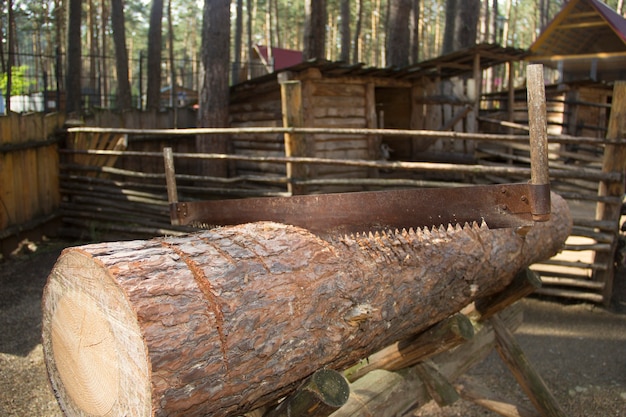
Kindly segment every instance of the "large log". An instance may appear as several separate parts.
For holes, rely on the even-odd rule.
[[[470,225],[436,229],[422,229],[381,234],[320,238],[301,228],[266,222],[220,228],[184,236],[138,241],[93,244],[64,250],[50,274],[43,298],[43,342],[45,359],[54,392],[67,415],[131,416],[220,416],[246,412],[273,401],[293,390],[298,383],[322,367],[340,370],[375,351],[423,330],[462,309],[475,299],[501,291],[523,267],[552,256],[564,243],[572,224],[565,200],[553,194],[553,216],[549,222],[538,224],[525,236],[510,229],[489,230],[486,226]]]

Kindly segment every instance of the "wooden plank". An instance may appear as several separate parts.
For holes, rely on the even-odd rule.
[[[314,110],[314,116],[317,118],[355,118],[364,119],[366,114],[366,109],[361,107],[315,107]],[[366,127],[365,121],[361,122],[362,127]]]
[[[15,207],[14,220],[16,224],[18,224],[29,220],[28,191],[29,185],[27,181],[27,173],[29,168],[26,156],[26,151],[21,151],[14,154],[13,166],[13,170],[11,174],[13,181],[13,197],[15,200]]]
[[[525,354],[515,339],[512,333],[506,326],[500,317],[496,315],[489,320],[496,334],[496,349],[500,355],[503,361],[509,368],[523,390],[529,398],[537,410],[545,417],[566,417],[553,395],[543,380],[530,363]]]
[[[362,117],[320,117],[315,119],[316,127],[323,128],[331,128],[335,127],[342,128],[365,128],[365,119]]]
[[[339,96],[335,97],[331,96],[316,96],[311,98],[314,106],[323,107],[334,107],[338,108],[351,107],[357,106],[356,107],[364,108],[366,103],[363,96],[357,97],[349,97]]]
[[[365,84],[348,84],[339,82],[332,80],[319,80],[314,83],[312,94],[319,97],[327,96],[336,97],[334,96],[349,97],[363,97],[365,93]]]
[[[594,303],[603,303],[603,297],[601,294],[588,292],[584,291],[578,291],[569,289],[550,288],[544,287],[537,290],[537,294],[556,297],[578,300],[586,301]]]
[[[0,153],[0,200],[3,204],[0,208],[0,230],[3,230],[11,225],[16,224],[16,202],[17,204],[14,178],[14,160],[15,154],[11,153]]]

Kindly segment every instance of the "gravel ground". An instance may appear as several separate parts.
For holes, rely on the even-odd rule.
[[[611,308],[607,309],[588,304],[556,302],[535,298],[523,301],[524,323],[515,334],[529,359],[548,385],[567,416],[603,417],[626,416],[626,275],[622,271],[617,277],[615,296]],[[47,276],[60,252],[67,242],[47,242],[37,247],[31,246],[27,253],[0,261],[0,416],[39,417],[62,416],[48,384],[40,340],[41,324],[40,299]],[[478,379],[503,398],[525,404],[531,407],[508,370],[495,353],[471,371],[470,376]],[[497,414],[461,400],[452,406],[441,409],[431,402],[414,413],[415,417],[479,417],[497,416]]]

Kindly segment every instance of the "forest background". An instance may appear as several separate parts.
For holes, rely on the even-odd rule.
[[[268,69],[253,61],[254,45],[269,45],[273,47],[304,51],[304,58],[319,58],[376,67],[406,66],[479,43],[496,43],[506,47],[529,48],[541,31],[568,1],[562,0],[231,0],[22,0],[0,0],[0,90],[3,95],[66,94],[68,111],[91,105],[106,108],[163,108],[162,95],[164,90],[200,91],[203,83],[233,84]],[[619,13],[623,15],[623,0],[605,1]],[[218,60],[227,62],[217,72],[210,67]],[[203,79],[206,73],[214,80]],[[70,84],[80,86],[71,91]]]

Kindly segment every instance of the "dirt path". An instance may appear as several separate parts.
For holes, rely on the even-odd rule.
[[[523,301],[525,320],[516,335],[526,354],[551,389],[567,415],[573,417],[611,417],[626,416],[626,274],[621,273],[617,279],[614,303],[609,310],[588,304],[569,304],[533,299]],[[55,242],[40,246],[35,253],[0,262],[0,416],[32,417],[53,417],[62,416],[48,384],[40,341],[41,321],[40,300],[46,278],[65,243]],[[469,373],[503,397],[525,403],[530,407],[510,373],[504,367],[495,353]],[[497,415],[461,400],[451,407],[440,409],[431,402],[416,412],[414,416],[453,417],[488,417]]]

